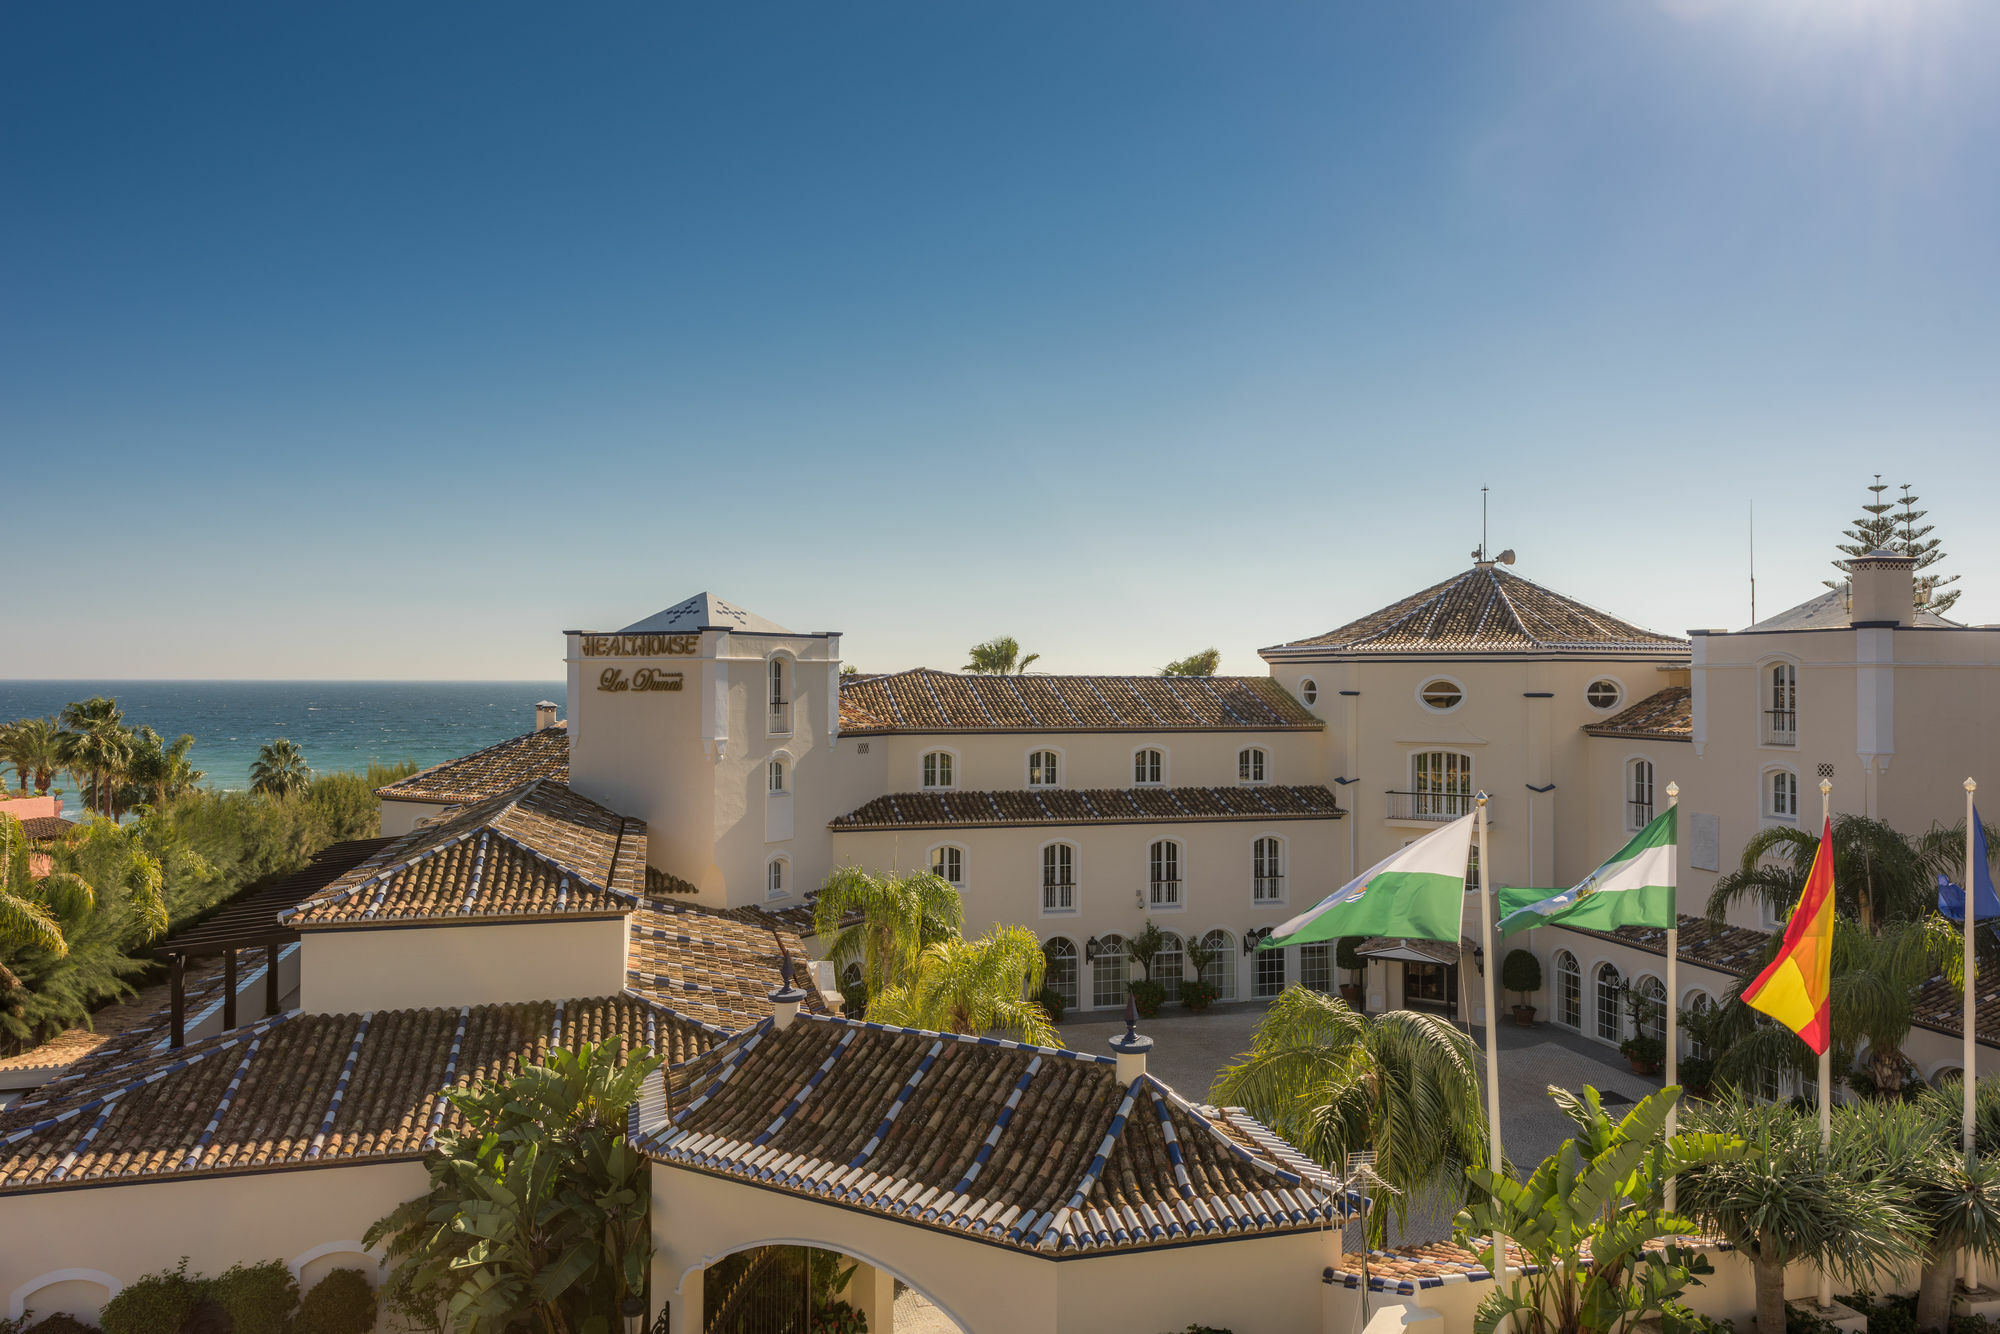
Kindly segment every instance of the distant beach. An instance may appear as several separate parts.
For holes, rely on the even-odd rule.
[[[424,767],[533,729],[535,703],[541,699],[564,700],[562,682],[475,682],[42,681],[0,680],[0,723],[26,716],[53,716],[70,702],[101,694],[118,700],[129,726],[149,725],[170,740],[185,731],[197,737],[192,762],[205,773],[204,786],[221,789],[247,789],[250,767],[260,746],[278,736],[288,737],[300,747],[315,770],[364,770],[369,763],[410,760]],[[65,776],[59,783],[67,791],[73,786]]]

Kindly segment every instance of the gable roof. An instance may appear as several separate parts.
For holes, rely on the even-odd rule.
[[[553,726],[514,737],[459,758],[449,760],[374,790],[384,800],[415,801],[448,805],[481,800],[509,790],[533,779],[550,778],[567,784],[569,776],[569,734],[566,721]]]
[[[630,919],[627,990],[653,1000],[685,1018],[708,1025],[719,1034],[739,1032],[772,1014],[771,992],[782,984],[782,961],[789,956],[799,976],[805,976],[811,956],[796,933],[775,918],[712,910],[678,902],[653,900],[635,907]],[[827,1008],[817,989],[806,984],[804,1010],[824,1014]]]
[[[846,735],[979,732],[1218,731],[1323,730],[1324,724],[1270,678],[995,675],[953,673],[923,668],[844,681],[840,693],[841,732]]]
[[[1242,1111],[1194,1105],[1148,1075],[1121,1086],[1110,1058],[993,1039],[802,1015],[783,1031],[762,1023],[674,1072],[663,1099],[637,1109],[634,1143],[669,1166],[745,1181],[1028,1252],[1051,1255],[1163,1245],[1195,1239],[1317,1229],[1349,1208],[1331,1178]]]
[[[708,593],[703,592],[623,628],[620,634],[661,633],[692,633],[711,628],[745,632],[784,635],[792,632],[763,617]]]
[[[1301,657],[1318,660],[1341,657],[1490,655],[1495,653],[1594,657],[1607,656],[1679,659],[1690,655],[1686,640],[1649,631],[1555,592],[1490,562],[1482,564],[1332,631],[1260,650],[1266,659]]]
[[[1598,722],[1585,725],[1582,729],[1589,735],[1605,737],[1631,737],[1681,741],[1692,741],[1691,689],[1685,685],[1665,688]]]
[[[333,1015],[286,1012],[174,1050],[96,1065],[84,1076],[50,1086],[0,1114],[0,1194],[120,1180],[222,1174],[422,1157],[440,1131],[460,1124],[442,1093],[507,1074],[524,1061],[544,1059],[553,1047],[614,1040],[627,1051],[644,1044],[671,1061],[684,1062],[713,1046],[717,1035],[643,998],[624,995],[596,999]]]
[[[569,918],[623,914],[643,897],[647,831],[643,822],[611,812],[553,780],[540,779],[484,801],[462,806],[419,826],[316,894],[277,914],[279,923],[303,930],[380,925],[394,922]]]
[[[898,828],[947,828],[1339,818],[1343,813],[1330,789],[1323,786],[1247,785],[1230,787],[1091,789],[1032,789],[1016,791],[940,791],[893,794],[876,798],[830,822],[834,832]]]

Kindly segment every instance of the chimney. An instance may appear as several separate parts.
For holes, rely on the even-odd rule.
[[[1850,624],[1856,626],[1910,625],[1913,619],[1914,593],[1914,558],[1880,549],[1848,561],[1851,585]]]
[[[1137,1011],[1135,1002],[1129,996],[1125,1016],[1126,1030],[1124,1034],[1110,1039],[1108,1044],[1117,1056],[1117,1078],[1121,1087],[1129,1087],[1131,1083],[1146,1074],[1148,1053],[1153,1044],[1153,1039],[1136,1034]]]
[[[540,731],[556,726],[558,705],[551,701],[544,700],[539,702],[535,705],[535,730]]]

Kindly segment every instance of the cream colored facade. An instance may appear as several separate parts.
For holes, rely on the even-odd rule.
[[[300,1008],[309,1013],[360,1013],[375,1010],[469,1006],[529,999],[615,995],[625,987],[628,921],[623,916],[575,921],[312,930],[302,934]]]

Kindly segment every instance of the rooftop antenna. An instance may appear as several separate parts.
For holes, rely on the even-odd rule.
[[[1754,498],[1749,501],[1749,577],[1750,599],[1750,625],[1756,625],[1755,598],[1754,535]]]
[[[1479,560],[1485,561],[1488,543],[1487,524],[1488,487],[1483,484],[1481,488],[1482,506],[1482,530]]]

